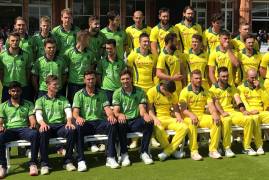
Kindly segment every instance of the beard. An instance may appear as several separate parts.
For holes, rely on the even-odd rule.
[[[189,22],[193,22],[194,18],[192,17],[185,17],[185,19]]]
[[[178,48],[174,45],[171,45],[170,48],[172,51],[176,51],[177,49]]]

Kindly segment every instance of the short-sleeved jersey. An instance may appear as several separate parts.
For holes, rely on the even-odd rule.
[[[2,81],[3,86],[9,86],[9,83],[13,81],[15,81],[20,82],[23,87],[28,85],[28,82],[27,77],[31,69],[31,62],[29,54],[21,49],[20,49],[18,54],[16,55],[12,55],[9,51],[8,49],[1,52],[0,57],[0,69],[2,69],[4,74],[3,79],[3,83]]]
[[[70,31],[65,31],[62,25],[60,25],[53,28],[52,33],[59,43],[59,47],[57,48],[59,51],[59,55],[63,55],[66,50],[74,46],[75,46],[76,42],[76,35],[79,30],[80,30],[79,28],[73,25],[71,27]]]
[[[135,23],[134,25],[127,27],[125,31],[126,31],[128,42],[128,46],[130,50],[136,49],[140,47],[139,40],[139,36],[143,33],[147,33],[149,36],[152,28],[151,27],[146,25],[147,24],[143,24],[142,28],[140,29],[135,26]]]
[[[246,80],[247,75],[247,71],[250,69],[256,69],[254,70],[259,71],[260,64],[262,59],[262,55],[257,51],[255,49],[252,56],[248,56],[246,53],[246,49],[243,49],[239,55],[239,58],[241,62],[241,78],[243,78],[243,80]]]
[[[266,78],[269,79],[269,52],[267,52],[262,58],[262,60],[260,64],[260,66],[266,69],[267,69]]]
[[[189,85],[184,88],[183,89],[180,94],[179,99],[179,103],[181,104],[185,104],[187,105],[187,109],[193,113],[198,116],[203,114],[205,111],[205,107],[208,103],[212,102],[212,99],[208,92],[201,86],[198,93],[197,91],[197,93],[193,91],[192,86],[190,83]]]
[[[178,37],[178,32],[176,28],[174,26],[170,25],[167,29],[163,29],[159,23],[158,25],[157,25],[151,30],[150,37],[150,41],[153,42],[157,42],[160,52],[165,46],[165,41],[164,43],[165,36],[169,33],[176,33]],[[178,39],[179,41],[179,36]]]
[[[100,61],[98,62],[97,67],[97,72],[101,75],[102,79],[101,87],[103,90],[107,90],[114,91],[119,88],[120,88],[121,84],[120,79],[120,72],[125,68],[125,64],[123,60],[119,59],[116,56],[116,60],[112,62],[113,61],[109,61],[107,57],[105,57]]]
[[[235,50],[239,52],[240,51],[241,51],[246,48],[245,46],[245,42],[242,40],[241,40],[239,35],[237,36],[231,41],[233,46],[234,46]],[[254,49],[259,52],[260,51],[259,48],[259,44],[257,40],[255,38],[254,45]]]
[[[223,110],[227,112],[234,111],[233,104],[234,100],[234,96],[238,95],[239,97],[239,94],[235,86],[232,86],[228,85],[227,88],[224,89],[220,88],[218,84],[216,83],[217,84],[213,84],[209,90],[210,93],[212,98],[215,99],[217,99],[219,101],[220,105],[223,109]]]
[[[101,32],[104,33],[107,39],[114,39],[116,42],[117,51],[117,55],[120,59],[124,59],[125,48],[128,44],[127,36],[126,35],[125,31],[121,30],[120,28],[115,31],[116,32],[111,31],[108,27],[106,27],[102,29]]]
[[[220,46],[217,46],[216,50],[212,52],[210,52],[208,63],[208,65],[216,68],[216,69],[220,67],[226,67],[228,68],[229,76],[229,83],[230,85],[234,85],[233,70],[233,66],[228,54],[228,52],[224,52],[220,50]],[[238,57],[238,53],[235,51],[233,51],[234,55],[237,57]],[[216,70],[216,75],[217,75],[217,71]]]
[[[47,95],[44,95],[36,100],[35,105],[35,110],[41,110],[42,112],[43,120],[48,124],[54,124],[65,123],[66,121],[65,109],[67,108],[71,108],[71,106],[66,97],[62,96],[56,96],[55,98],[51,98]]]
[[[258,110],[258,111],[262,111],[265,109],[264,106],[266,103],[264,102],[269,100],[268,98],[267,100],[268,95],[268,91],[267,93],[264,87],[260,87],[259,89],[253,88],[249,85],[248,81],[244,81],[238,88],[240,95],[240,97],[243,102],[245,106],[247,111]]]
[[[134,85],[139,87],[145,90],[150,88],[154,86],[154,82],[155,70],[157,61],[157,57],[149,52],[147,55],[142,55],[140,51],[140,48],[138,48],[136,49],[130,53],[127,59],[127,65],[133,69],[133,79]]]
[[[179,35],[179,37],[182,43],[181,45],[182,45],[184,52],[188,52],[191,47],[192,40],[192,36],[195,34],[198,34],[202,36],[202,30],[201,26],[197,23],[194,23],[189,26],[185,25],[183,21],[179,23],[174,26],[178,29]]]
[[[39,77],[39,90],[42,91],[47,91],[46,79],[48,75],[55,75],[58,77],[59,83],[59,87],[61,90],[62,84],[62,78],[64,74],[67,74],[67,70],[68,71],[66,63],[62,57],[58,56],[57,56],[52,60],[47,59],[45,56],[42,56],[36,61],[32,69],[32,74],[33,74]]]
[[[90,36],[89,48],[95,55],[97,61],[99,61],[104,54],[104,47],[107,39],[106,38],[105,34],[100,31],[98,33],[93,36]]]
[[[208,52],[214,51],[220,43],[220,39],[219,34],[214,32],[212,29],[212,27],[210,27],[204,31],[203,34],[203,43],[207,49]]]
[[[133,90],[130,94],[124,91],[124,90],[122,87],[116,90],[113,95],[113,98],[112,102],[113,106],[119,106],[120,108],[121,113],[123,113],[127,118],[129,120],[137,118],[140,116],[139,105],[142,104],[146,104],[147,102],[146,94],[145,93],[141,88],[133,86]]]
[[[106,106],[110,106],[110,104],[104,91],[102,90],[96,89],[94,93],[94,95],[90,96],[86,90],[85,88],[84,88],[80,90],[75,94],[72,107],[74,108],[78,108],[80,111],[80,116],[86,120],[86,121],[103,120],[105,119],[104,109]]]
[[[154,107],[156,112],[156,116],[159,117],[164,117],[162,116],[170,117],[170,111],[173,105],[178,104],[178,97],[176,93],[174,93],[170,96],[169,97],[164,95],[160,90],[160,84],[149,89],[147,93],[148,101],[148,103],[152,104]]]
[[[34,115],[34,106],[32,103],[32,102],[25,100],[21,100],[19,106],[15,107],[12,103],[10,99],[0,105],[0,118],[2,118],[6,129],[28,127],[29,123],[29,120],[28,120],[30,116]]]
[[[89,69],[94,66],[95,60],[95,58],[94,53],[87,49],[83,50],[85,51],[80,52],[76,47],[72,47],[65,52],[64,58],[66,61],[68,65],[68,82],[81,85],[84,84],[83,80],[85,71]]]

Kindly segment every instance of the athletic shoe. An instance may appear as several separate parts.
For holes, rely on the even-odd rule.
[[[195,153],[191,153],[191,158],[196,161],[199,161],[203,159],[203,157],[197,152],[193,152]]]
[[[160,143],[154,138],[151,138],[151,143],[152,147],[160,147]]]
[[[125,153],[121,155],[121,165],[125,167],[130,165],[131,163],[129,159],[129,157],[128,153]]]
[[[209,152],[209,157],[213,158],[214,159],[220,159],[222,157],[218,151],[211,151],[213,152]]]
[[[78,165],[77,171],[82,172],[86,171],[87,170],[87,166],[85,162],[86,161],[80,161],[79,160]]]
[[[29,170],[30,168],[29,173],[29,175],[32,176],[37,176],[38,174],[38,170],[36,165],[30,165]]]
[[[106,164],[106,166],[111,168],[114,169],[120,168],[120,166],[116,161],[114,157],[107,157]]]
[[[41,175],[45,175],[49,174],[49,167],[48,166],[44,166],[42,167],[41,168]]]
[[[130,145],[129,146],[130,149],[133,149],[137,147],[137,141],[139,140],[135,139],[132,139],[132,141]]]
[[[100,152],[104,152],[106,148],[105,144],[100,144],[99,146],[99,150]]]
[[[151,157],[145,152],[141,154],[140,157],[146,165],[153,164],[153,161]]]
[[[225,156],[229,158],[234,157],[235,157],[235,155],[233,151],[229,148],[228,148],[226,149],[225,150]]]
[[[164,161],[169,157],[166,153],[162,152],[163,153],[158,154],[158,157],[160,161]]]
[[[1,164],[0,167],[0,179],[3,179],[6,175],[6,168],[4,168]]]
[[[262,147],[259,147],[256,152],[258,156],[259,155],[264,155],[265,153]]]
[[[64,169],[66,169],[68,171],[75,171],[76,169],[76,167],[72,164],[74,163],[68,163],[64,165]]]
[[[255,156],[258,154],[251,148],[247,149],[243,152],[246,154],[250,156]]]
[[[182,152],[180,151],[176,151],[173,153],[173,157],[177,159],[180,159],[184,157],[185,156],[185,152],[184,151]]]
[[[99,151],[99,147],[98,149],[97,145],[92,145],[91,148],[91,152],[95,153]]]
[[[28,157],[30,160],[31,158],[31,149],[27,149],[25,154],[27,158]]]

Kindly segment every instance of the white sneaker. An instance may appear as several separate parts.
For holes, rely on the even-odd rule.
[[[6,175],[6,171],[7,173],[6,168],[4,168],[1,164],[0,166],[0,179],[3,179]]]
[[[162,152],[163,153],[158,154],[158,157],[160,161],[164,161],[169,157],[166,153]]]
[[[175,151],[173,154],[173,157],[177,159],[181,159],[185,156],[185,152],[183,151],[184,152],[179,151]]]
[[[120,166],[116,161],[114,157],[107,157],[106,164],[106,166],[111,168],[114,169],[120,168]]]
[[[100,144],[99,147],[98,147],[100,152],[104,152],[106,149],[106,148],[105,144]]]
[[[209,152],[209,157],[213,158],[214,159],[220,159],[222,157],[218,151],[211,151],[213,152]]]
[[[197,152],[193,152],[195,153],[191,153],[191,158],[196,161],[199,161],[203,159],[203,157]]]
[[[151,138],[151,143],[152,147],[160,147],[160,143],[154,138]]]
[[[259,147],[256,152],[258,156],[259,155],[264,155],[265,153],[262,147]]]
[[[76,169],[76,167],[72,164],[74,163],[68,163],[64,165],[64,169],[66,169],[68,171],[75,171]]]
[[[153,161],[151,157],[145,152],[141,154],[140,157],[146,165],[153,164]]]
[[[98,149],[97,145],[92,145],[91,148],[91,152],[95,153],[99,151],[99,147]]]
[[[246,154],[250,156],[255,156],[258,154],[251,148],[247,149],[243,152]]]
[[[31,149],[27,149],[25,154],[27,158],[28,157],[30,160],[31,158]]]
[[[49,167],[48,166],[45,166],[41,167],[41,172],[40,170],[41,174],[41,175],[45,175],[49,174]]]
[[[77,171],[82,172],[86,171],[87,170],[87,166],[85,162],[86,161],[80,161],[79,160],[78,165]]]
[[[130,165],[131,163],[129,159],[129,157],[128,153],[123,154],[121,155],[121,159],[120,162],[121,160],[121,165],[125,167]]]
[[[225,150],[225,156],[229,158],[234,157],[235,157],[235,155],[233,151],[229,148],[228,148],[226,149]]]
[[[132,141],[130,145],[129,146],[130,149],[133,149],[137,147],[137,141],[139,140],[135,139],[132,139]]]

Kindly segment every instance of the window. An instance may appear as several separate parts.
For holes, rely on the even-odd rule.
[[[133,24],[134,23],[132,18],[134,11],[139,10],[143,12],[145,17],[145,0],[126,0],[126,25],[125,23],[126,27],[127,27]]]
[[[106,26],[107,26],[108,22],[107,18],[106,17],[108,11],[113,10],[118,12],[119,13],[120,13],[120,9],[121,1],[119,0],[102,0],[100,4],[101,8],[100,6],[100,23],[102,28]]]
[[[231,0],[221,0],[221,11],[224,15],[224,28],[230,31],[231,32],[233,32],[234,31],[233,26],[234,22],[234,18],[233,5],[233,1]]]
[[[259,21],[268,20],[269,18],[269,2],[253,2],[252,7],[252,14],[253,20]]]
[[[195,17],[195,21],[201,25],[203,30],[204,29],[208,28],[207,27],[207,4],[206,0],[192,0],[191,2],[191,6],[195,9],[196,12]]]
[[[84,29],[88,28],[88,17],[91,15],[93,15],[93,1],[91,0],[73,0],[73,6],[74,24],[82,29]]]

